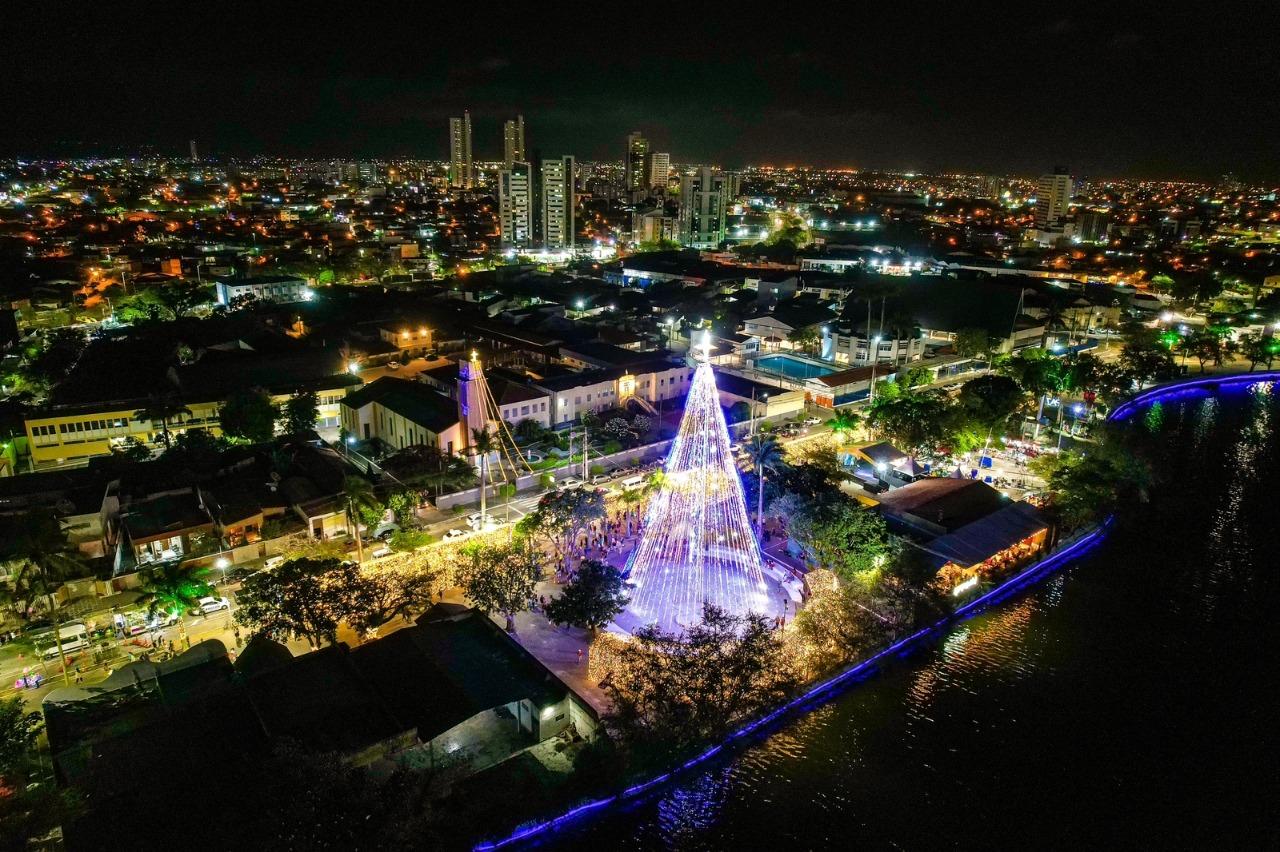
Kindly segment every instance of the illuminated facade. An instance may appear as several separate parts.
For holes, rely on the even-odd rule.
[[[741,481],[730,450],[730,441],[711,366],[704,358],[696,370],[681,424],[665,465],[665,483],[651,501],[643,536],[629,560],[630,579],[634,586],[628,611],[629,620],[642,624],[654,624],[673,632],[699,622],[704,601],[733,613],[768,612],[769,604],[761,557],[748,517]]]

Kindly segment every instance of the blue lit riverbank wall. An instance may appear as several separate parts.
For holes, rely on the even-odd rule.
[[[778,709],[748,723],[682,765],[618,793],[581,804],[552,819],[521,827],[502,839],[478,843],[476,850],[498,849],[541,839],[582,819],[604,812],[610,808],[633,804],[689,770],[696,769],[734,745],[769,732],[790,717],[816,707],[848,688],[872,677],[896,657],[905,658],[932,643],[946,629],[1016,595],[1091,552],[1105,539],[1113,520],[1109,518],[1100,525],[1060,545],[1055,552],[992,589],[957,608],[953,614],[902,639],[874,655],[817,684]],[[1152,403],[1208,396],[1223,390],[1244,390],[1256,383],[1280,382],[1280,369],[1247,373],[1196,376],[1146,389],[1114,409],[1107,419],[1123,422]]]
[[[579,820],[613,807],[635,802],[678,776],[707,762],[733,745],[768,732],[791,716],[811,709],[851,686],[870,678],[895,657],[905,658],[929,644],[942,632],[957,622],[973,617],[994,604],[1001,603],[1090,552],[1104,540],[1111,524],[1110,519],[1064,543],[1053,553],[990,590],[958,607],[954,613],[905,637],[872,656],[817,684],[777,709],[748,723],[685,763],[669,771],[615,794],[583,803],[552,819],[522,827],[502,839],[480,843],[475,850],[493,850],[537,839]]]
[[[1115,408],[1107,417],[1112,421],[1124,421],[1140,410],[1153,403],[1172,400],[1207,396],[1224,389],[1246,388],[1257,383],[1270,383],[1280,381],[1280,371],[1268,370],[1255,372],[1217,375],[1202,375],[1156,386],[1143,391]]]

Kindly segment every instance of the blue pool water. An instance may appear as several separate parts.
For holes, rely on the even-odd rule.
[[[819,365],[787,355],[770,355],[758,359],[755,363],[757,369],[768,372],[780,374],[792,379],[801,380],[827,375],[836,372],[835,368]]]

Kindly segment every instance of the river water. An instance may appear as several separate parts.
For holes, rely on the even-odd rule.
[[[1163,479],[1148,503],[1127,508],[1108,541],[1083,560],[1016,599],[956,626],[939,643],[646,802],[582,823],[547,840],[555,848],[711,850],[730,849],[1140,848],[1280,849],[1280,780],[1277,594],[1280,590],[1280,389],[1274,394],[1243,390],[1155,405],[1130,423],[1155,450]]]

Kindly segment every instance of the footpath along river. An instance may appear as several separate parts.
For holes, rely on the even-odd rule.
[[[1279,849],[1280,714],[1280,391],[1240,388],[1157,404],[1140,411],[1129,424],[1153,445],[1162,479],[1148,503],[1125,508],[1109,540],[1090,555],[1017,598],[956,626],[935,645],[704,771],[688,776],[653,799],[547,836],[550,848],[612,850],[1044,848]]]

